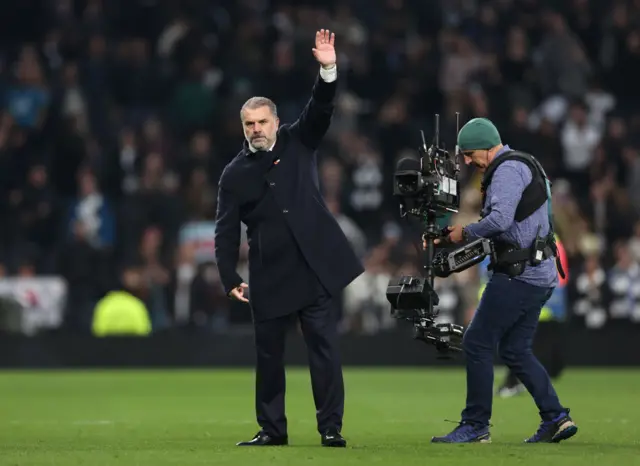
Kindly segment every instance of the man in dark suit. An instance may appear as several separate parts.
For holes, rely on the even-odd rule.
[[[229,298],[251,303],[257,354],[256,381],[256,415],[261,429],[253,439],[237,445],[284,445],[288,444],[287,423],[284,406],[285,392],[284,350],[286,333],[295,319],[299,319],[308,350],[313,394],[317,412],[317,425],[322,445],[343,447],[347,444],[341,434],[344,402],[344,389],[337,334],[338,311],[334,301],[345,287],[364,271],[335,219],[328,210],[320,193],[317,167],[316,150],[329,127],[334,108],[337,74],[334,35],[322,29],[316,33],[314,55],[321,66],[314,85],[311,98],[295,123],[280,126],[275,104],[265,97],[253,97],[246,102],[240,112],[246,140],[243,149],[224,169],[219,183],[215,249],[221,281]],[[249,300],[245,295],[247,285],[237,272],[241,226],[241,222],[246,225],[249,244]]]

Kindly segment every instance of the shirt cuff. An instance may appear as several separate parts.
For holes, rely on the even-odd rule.
[[[326,69],[325,68],[321,66],[320,69],[320,76],[322,80],[328,83],[335,81],[337,78],[337,67],[334,63],[330,68]]]
[[[463,228],[463,232],[467,235],[467,239],[475,239],[479,238],[478,234],[474,231],[473,227],[478,224],[469,224]]]

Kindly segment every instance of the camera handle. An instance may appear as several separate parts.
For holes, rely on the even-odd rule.
[[[428,212],[424,220],[424,231],[422,237],[426,244],[426,251],[425,264],[422,266],[425,272],[424,275],[432,289],[434,289],[435,276],[434,269],[432,264],[435,256],[435,240],[442,238],[443,234],[442,230],[438,228],[435,214]],[[429,311],[433,311],[433,305],[431,301]]]

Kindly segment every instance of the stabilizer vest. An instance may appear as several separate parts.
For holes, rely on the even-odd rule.
[[[544,170],[540,164],[532,155],[518,151],[510,151],[500,156],[495,158],[489,165],[486,170],[481,184],[482,194],[482,200],[483,212],[486,199],[486,193],[496,169],[503,163],[509,160],[517,160],[523,162],[530,168],[532,175],[532,181],[524,190],[522,196],[515,213],[515,221],[520,222],[531,215],[548,200],[547,183],[548,179]]]
[[[564,279],[565,274],[559,259],[555,238],[551,207],[551,183],[540,163],[530,154],[519,151],[509,151],[491,161],[485,172],[481,183],[482,199],[482,217],[486,216],[489,212],[485,211],[486,194],[496,169],[503,163],[510,160],[517,160],[527,164],[532,174],[532,180],[523,192],[521,199],[516,209],[514,220],[519,223],[534,213],[548,200],[549,233],[544,237],[538,236],[531,246],[526,248],[500,241],[494,241],[495,255],[490,266],[495,271],[504,272],[511,276],[516,276],[523,273],[527,262],[534,266],[539,265],[543,260],[555,256],[557,270]]]

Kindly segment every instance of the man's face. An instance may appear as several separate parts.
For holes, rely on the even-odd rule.
[[[484,172],[488,166],[490,161],[489,158],[489,151],[485,149],[480,150],[473,150],[463,151],[464,160],[466,165],[473,165],[479,172]]]
[[[250,144],[257,150],[267,150],[272,146],[275,141],[279,123],[279,119],[273,115],[273,114],[267,105],[253,109],[247,108],[243,110],[242,121],[245,137]]]

